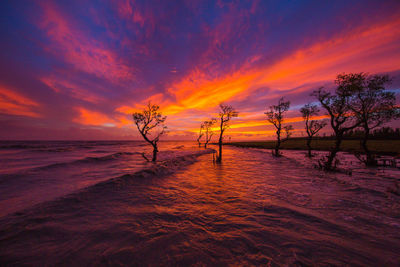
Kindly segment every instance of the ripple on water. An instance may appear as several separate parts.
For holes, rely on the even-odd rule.
[[[12,263],[67,265],[78,262],[83,264],[138,265],[281,265],[396,265],[400,256],[400,211],[392,208],[393,201],[399,201],[397,195],[390,199],[378,189],[364,188],[352,183],[340,183],[348,178],[342,174],[326,174],[299,163],[296,157],[275,159],[263,151],[226,147],[224,151],[224,159],[221,165],[212,164],[212,155],[202,155],[192,164],[187,163],[177,172],[160,176],[157,172],[143,176],[124,177],[124,182],[101,185],[2,219],[0,229],[0,260]]]

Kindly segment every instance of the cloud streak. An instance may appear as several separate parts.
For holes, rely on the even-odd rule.
[[[40,105],[36,102],[18,93],[13,90],[5,88],[0,86],[0,113],[12,115],[17,115],[29,117],[32,117],[36,118],[41,116],[37,111],[37,109]]]
[[[270,138],[274,128],[266,123],[264,113],[268,107],[284,96],[293,103],[286,122],[294,124],[297,136],[302,134],[302,119],[298,110],[304,104],[314,100],[308,95],[320,86],[332,87],[332,81],[339,72],[389,73],[396,79],[390,89],[399,89],[400,57],[400,4],[396,1],[379,1],[323,3],[318,1],[268,3],[263,1],[240,2],[186,1],[171,3],[156,1],[136,1],[124,0],[93,3],[74,1],[64,2],[22,1],[20,5],[10,1],[5,4],[1,14],[5,18],[0,30],[0,48],[1,70],[9,69],[11,75],[0,75],[0,111],[2,120],[10,122],[9,130],[0,137],[5,138],[25,127],[34,127],[39,123],[49,132],[60,133],[74,127],[73,139],[86,138],[89,131],[97,133],[92,138],[136,138],[137,134],[132,126],[131,113],[141,109],[149,101],[159,104],[163,112],[168,116],[169,138],[193,138],[201,121],[217,115],[219,102],[235,105],[241,116],[232,122],[230,134],[233,138],[254,139]]]

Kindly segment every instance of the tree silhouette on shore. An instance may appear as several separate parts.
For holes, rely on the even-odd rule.
[[[274,105],[270,106],[270,110],[264,113],[267,117],[267,121],[274,125],[275,129],[276,127],[277,140],[275,148],[274,156],[280,156],[280,152],[279,151],[281,143],[286,141],[290,138],[293,127],[292,125],[289,125],[282,127],[283,121],[284,123],[284,113],[288,111],[290,106],[290,101],[284,101],[283,97],[278,101],[278,105]],[[285,130],[286,136],[284,139],[281,139],[281,135],[282,129]]]
[[[336,154],[340,151],[340,147],[343,139],[343,135],[348,131],[353,130],[361,124],[350,110],[349,105],[352,95],[352,90],[353,82],[347,77],[338,75],[335,81],[336,87],[334,94],[326,91],[322,87],[312,93],[318,100],[323,108],[326,110],[330,118],[330,124],[335,134],[335,144],[330,150],[330,152],[322,167],[326,170],[332,170],[336,168],[336,163],[334,167],[333,165]]]
[[[150,143],[153,148],[153,153],[152,160],[154,163],[157,159],[158,148],[157,144],[159,140],[160,136],[164,134],[167,127],[164,125],[165,119],[166,121],[166,116],[162,116],[162,114],[159,110],[159,106],[152,104],[149,102],[145,109],[141,112],[136,112],[132,115],[134,122],[136,125],[138,130],[146,142]],[[158,129],[158,133],[154,131]],[[144,155],[143,156],[147,159]]]
[[[346,86],[350,88],[352,95],[352,97],[349,103],[349,108],[360,123],[360,126],[363,130],[363,138],[361,142],[361,145],[365,153],[365,157],[364,163],[368,166],[376,165],[376,160],[369,149],[367,144],[371,131],[394,119],[399,118],[400,116],[399,108],[396,107],[396,98],[394,92],[390,92],[385,89],[385,85],[389,84],[391,80],[388,75],[369,75],[366,73],[356,73],[354,74],[342,74],[338,76],[342,81],[342,86]]]
[[[204,135],[204,131],[203,133],[204,127],[204,123],[201,123],[199,130],[198,136],[197,138],[198,146],[201,147],[201,139]]]
[[[206,149],[209,142],[210,142],[212,137],[214,134],[212,128],[216,122],[216,119],[212,118],[212,119],[208,121],[204,121],[203,124],[205,132],[205,141],[204,146]]]
[[[306,104],[300,110],[300,111],[305,122],[305,127],[307,135],[307,139],[308,157],[312,157],[311,149],[312,151],[311,143],[313,138],[322,128],[326,126],[327,122],[324,121],[312,120],[312,117],[318,114],[319,110],[318,105]]]
[[[219,118],[219,124],[220,132],[218,144],[219,146],[219,151],[217,155],[216,162],[221,164],[222,160],[222,155],[223,135],[225,131],[225,130],[229,128],[229,121],[234,117],[238,117],[238,113],[232,106],[223,104],[220,104],[219,107],[220,107]]]

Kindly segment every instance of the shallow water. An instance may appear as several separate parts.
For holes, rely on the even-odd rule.
[[[147,157],[151,158],[151,148],[143,142],[119,142],[107,141],[67,142],[63,141],[43,142],[0,142],[0,217],[32,206],[36,204],[54,199],[117,176],[136,172],[151,165],[145,161],[140,153],[145,152]],[[163,150],[159,155],[160,160],[171,158],[193,152],[191,149],[176,149],[183,144],[174,142],[162,142],[159,147]]]
[[[3,216],[0,220],[0,259],[3,263],[22,265],[141,265],[157,266],[162,265],[244,265],[290,266],[297,265],[327,265],[394,266],[400,264],[400,197],[386,193],[386,189],[396,178],[397,170],[381,171],[364,169],[353,164],[353,175],[325,173],[312,168],[313,163],[304,158],[303,152],[284,151],[286,157],[273,158],[269,151],[264,150],[224,147],[223,163],[219,165],[213,164],[212,154],[203,154],[186,143],[185,150],[173,149],[176,144],[166,146],[173,152],[167,154],[156,167],[150,166],[140,158],[118,157],[114,160],[115,168],[88,187],[73,191],[65,191],[63,197],[44,201],[14,213]],[[88,169],[72,181],[89,180],[85,176],[93,170],[100,174],[110,167],[102,167],[96,162],[99,167]],[[80,169],[73,165],[66,168],[78,173]],[[130,169],[121,166],[142,166]],[[343,154],[344,159],[351,156]]]

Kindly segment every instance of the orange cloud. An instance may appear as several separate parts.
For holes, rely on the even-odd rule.
[[[238,122],[234,120],[231,123],[229,128],[232,129],[228,131],[239,132],[236,130],[240,129],[244,131],[251,129],[257,128],[258,129],[272,126],[272,124],[267,121],[265,115],[264,117],[260,116],[259,115],[260,118],[256,120],[249,120],[251,119],[243,120]],[[300,115],[299,117],[295,117],[285,118],[283,122],[283,125],[294,123],[303,122],[303,119]],[[326,115],[323,115],[319,116],[315,116],[311,119],[316,120],[321,120],[326,119],[329,117]],[[190,129],[190,131],[194,133],[198,132],[198,128],[199,127]],[[213,131],[219,131],[218,125],[217,125],[211,129],[213,129]],[[303,129],[304,127],[300,128]]]
[[[20,94],[0,86],[0,113],[15,115],[19,115],[31,117],[40,117],[40,113],[39,115],[34,109],[40,106],[38,103]]]
[[[85,125],[100,126],[114,126],[119,123],[117,121],[102,113],[94,111],[89,110],[82,107],[76,107],[75,110],[79,112],[79,117],[75,118],[73,121],[77,123]]]
[[[332,81],[336,74],[344,71],[351,72],[365,71],[374,72],[385,72],[399,69],[400,55],[397,45],[392,45],[400,42],[400,19],[396,20],[385,24],[375,26],[363,31],[357,29],[342,36],[337,36],[330,40],[312,45],[306,48],[296,51],[273,65],[249,70],[239,70],[221,77],[210,78],[203,72],[196,70],[180,81],[168,88],[168,93],[175,97],[176,102],[160,101],[166,104],[165,110],[172,115],[188,109],[208,110],[225,101],[237,100],[249,95],[254,90],[261,87],[274,88],[273,98],[277,96],[280,90],[292,89],[308,83]]]
[[[159,104],[162,108],[164,114],[169,115],[173,115],[187,111],[188,109],[203,110],[209,110],[221,103],[230,100],[241,92],[247,90],[251,84],[251,81],[257,76],[253,73],[243,74],[239,72],[220,78],[209,80],[204,74],[197,70],[196,70],[187,77],[178,83],[167,89],[169,93],[175,97],[175,101],[165,99],[163,94],[157,94],[149,97],[144,102],[150,102]],[[138,104],[134,104],[133,107],[124,105],[116,109],[119,112],[127,114],[140,110],[144,103],[140,103]]]
[[[280,61],[271,68],[266,70],[264,75],[260,82],[265,83],[279,90],[285,90],[294,88],[302,84],[314,82],[320,82],[332,80],[338,72],[358,72],[362,71],[375,72],[387,72],[399,69],[400,54],[398,49],[398,45],[400,41],[400,19],[388,23],[380,25],[376,25],[366,30],[349,32],[342,36],[339,36],[327,41],[315,44],[307,48],[299,50]]]
[[[252,81],[257,77],[257,73],[244,73],[238,72],[225,76],[225,77],[208,80],[205,74],[195,69],[190,75],[180,82],[168,89],[168,92],[175,96],[178,106],[180,106],[184,109],[205,109],[215,107],[220,103],[231,99],[239,93],[248,89]]]
[[[283,90],[293,90],[289,93],[298,93],[305,90],[311,90],[309,85],[316,84],[324,84],[333,80],[338,73],[367,71],[371,73],[395,71],[399,69],[400,53],[398,46],[400,42],[400,18],[385,23],[352,30],[333,37],[329,40],[313,44],[295,51],[271,65],[253,68],[247,64],[237,71],[220,76],[212,77],[205,72],[195,69],[185,77],[170,86],[167,90],[169,97],[159,93],[151,96],[143,102],[150,101],[159,105],[164,114],[179,118],[179,120],[172,120],[173,125],[180,123],[179,129],[194,133],[198,131],[198,121],[205,117],[211,117],[216,110],[219,103],[245,99],[260,87],[273,88],[268,95],[262,96],[265,100],[280,97]],[[264,110],[256,112],[241,113],[238,121],[233,121],[230,130],[233,135],[257,135],[270,134],[275,130],[266,130],[259,127],[271,127],[262,117]],[[136,103],[130,106],[126,105],[120,107],[115,110],[123,114],[130,114],[141,109],[144,103]],[[285,123],[294,123],[303,121],[301,116],[286,119]],[[327,116],[319,116],[314,119],[323,119]],[[304,129],[296,129],[297,133]],[[251,129],[258,126],[258,129]],[[208,116],[203,115],[208,112]]]
[[[398,48],[400,41],[400,19],[385,24],[375,25],[366,29],[356,29],[326,41],[314,44],[296,51],[272,65],[248,70],[243,69],[225,75],[221,77],[210,78],[206,73],[195,70],[186,77],[168,88],[168,93],[174,97],[176,101],[166,100],[159,94],[149,98],[154,100],[162,106],[162,110],[167,114],[176,115],[183,120],[182,113],[190,109],[209,112],[222,102],[242,99],[250,95],[256,88],[267,87],[275,89],[264,98],[275,98],[280,95],[279,91],[300,88],[293,91],[310,90],[306,87],[299,88],[304,84],[319,83],[323,84],[333,80],[336,75],[341,72],[351,72],[368,71],[372,73],[393,71],[399,69],[400,56]],[[253,126],[262,126],[268,123],[254,120],[231,125],[231,129]],[[301,117],[286,119],[288,123],[302,121]],[[117,110],[124,113],[133,111],[124,106]],[[197,131],[197,126],[189,131]],[[246,116],[257,116],[250,113]],[[324,119],[324,115],[317,118]]]

